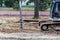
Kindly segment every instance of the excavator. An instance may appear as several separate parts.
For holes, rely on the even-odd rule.
[[[42,31],[48,31],[52,29],[56,31],[60,31],[60,0],[53,0],[51,4],[50,13],[50,19],[45,21],[41,21],[40,20],[39,25]]]

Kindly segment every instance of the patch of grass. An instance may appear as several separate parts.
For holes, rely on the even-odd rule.
[[[21,6],[24,8],[34,8],[34,6]]]
[[[25,11],[33,11],[34,10],[34,6],[22,6],[22,10]]]
[[[47,11],[50,11],[50,8],[48,8]]]
[[[22,10],[25,11],[33,11],[34,10],[34,6],[22,6]],[[4,11],[8,10],[6,11],[12,11],[13,10],[14,11],[16,9],[5,7],[0,7],[1,12],[2,11],[6,10]]]
[[[13,9],[13,8],[1,7],[0,6],[0,11],[12,11]]]

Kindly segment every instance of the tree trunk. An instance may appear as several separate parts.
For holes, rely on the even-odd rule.
[[[34,0],[34,11],[35,15],[34,13],[34,18],[38,19],[39,17],[39,0]]]
[[[0,0],[0,7],[2,7],[2,0]]]

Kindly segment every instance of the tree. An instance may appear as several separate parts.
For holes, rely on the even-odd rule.
[[[35,12],[34,17],[34,18],[38,19],[39,17],[39,0],[35,0],[34,3],[34,14]]]
[[[2,0],[0,0],[0,7],[2,7]]]
[[[44,11],[50,7],[50,2],[51,4],[52,0],[40,0],[39,7],[41,11]]]
[[[14,1],[12,0],[6,0],[5,3],[6,7],[13,7],[13,5]]]
[[[48,8],[50,3],[51,3],[52,0],[29,0],[28,3],[34,2],[35,7],[34,5],[35,8],[35,13],[34,11],[35,15],[34,13],[34,18],[39,18],[39,10],[43,11],[47,9]],[[38,5],[39,5],[39,6],[38,7]]]
[[[39,0],[39,9],[40,11],[44,11],[50,7],[50,2],[51,4],[52,0]],[[30,0],[26,3],[30,3],[36,1],[34,0]]]
[[[19,0],[14,0],[14,4],[13,9],[18,10],[19,10]]]
[[[16,1],[14,3],[13,9],[19,10],[19,3],[20,2]]]

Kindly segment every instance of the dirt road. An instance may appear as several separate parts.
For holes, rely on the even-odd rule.
[[[0,15],[20,15],[20,12],[18,11],[0,11]],[[34,11],[22,11],[22,15],[30,16],[28,15],[32,16],[31,15],[33,16],[34,15]],[[39,15],[49,15],[51,14],[47,11],[41,11],[40,10]]]
[[[20,23],[19,22],[21,22],[19,21],[20,20],[20,17],[19,16],[0,16],[0,37],[1,39],[0,40],[59,40],[60,39],[60,32],[57,32],[53,30],[50,30],[50,31],[44,32],[40,30],[40,27],[38,26],[38,24],[34,24],[30,22],[24,22],[24,24],[23,24],[23,29],[20,28]],[[30,11],[28,13],[27,12],[24,12],[25,14],[24,15],[27,15],[27,16],[23,16],[23,21],[24,19],[32,19],[33,17],[32,14],[34,12],[30,13]],[[49,19],[51,17],[47,14],[47,16],[40,16],[40,19],[39,20]],[[10,11],[9,12],[6,12],[6,13],[2,11],[1,11],[1,15],[4,15],[7,14],[10,15]],[[14,12],[12,11],[11,15],[13,14],[18,15],[19,14],[19,12],[18,13],[17,12]],[[45,12],[42,12],[42,14],[41,15],[44,15],[43,13]],[[31,16],[28,16],[28,15],[31,15]],[[48,13],[48,12],[47,13]],[[5,14],[4,13],[5,13]],[[8,13],[9,13],[9,14]],[[26,13],[27,13],[27,14]],[[28,14],[29,13],[29,14]],[[27,39],[28,38],[28,39]]]

